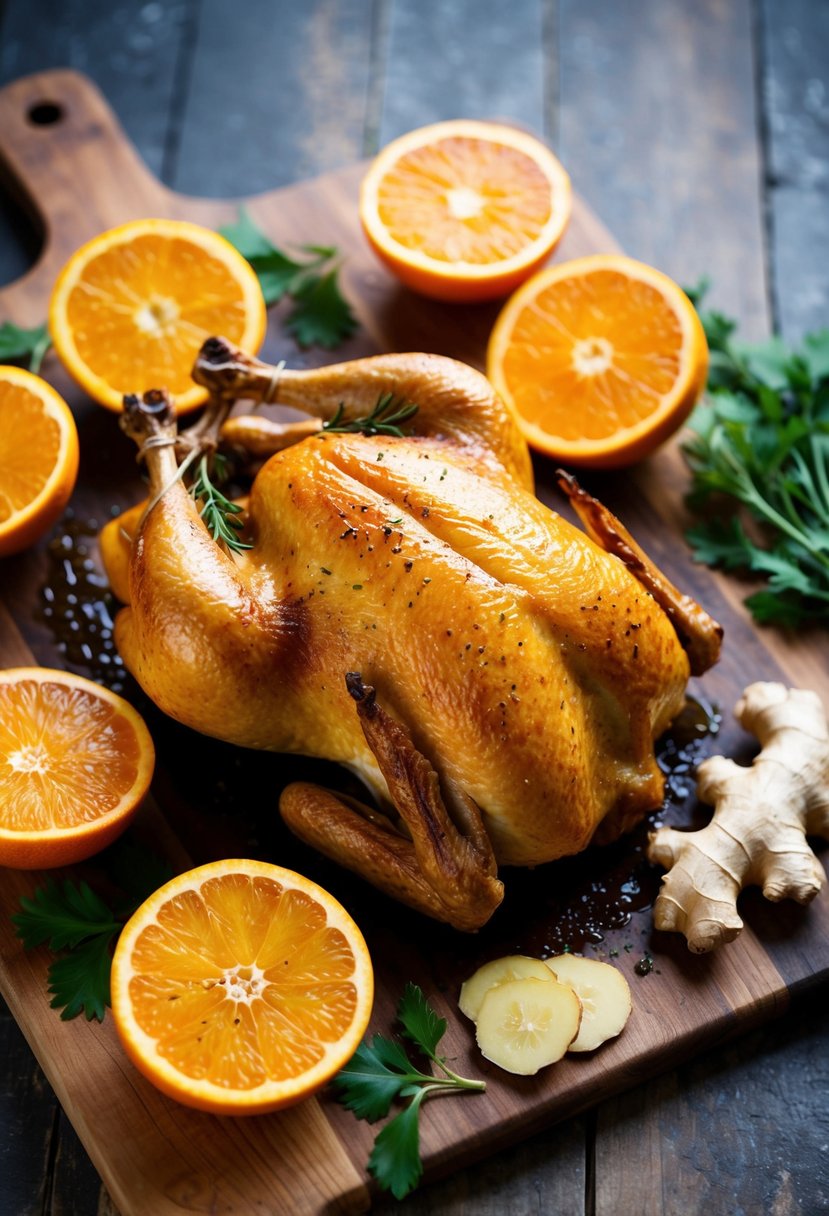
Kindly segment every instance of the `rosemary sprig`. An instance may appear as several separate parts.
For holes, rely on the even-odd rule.
[[[208,464],[208,458],[205,453],[198,463],[196,476],[189,488],[190,494],[199,505],[199,513],[215,542],[224,544],[230,552],[239,552],[250,549],[252,545],[242,541],[238,534],[243,528],[243,522],[236,517],[241,513],[242,508],[228,499],[216,486],[211,479]],[[216,474],[222,480],[226,474],[226,462],[218,453],[213,457]]]
[[[379,434],[400,437],[404,436],[400,425],[412,418],[418,412],[418,406],[396,397],[392,392],[381,393],[370,415],[353,419],[343,422],[344,404],[341,402],[334,416],[323,424],[323,431],[339,433],[362,433],[370,436]]]

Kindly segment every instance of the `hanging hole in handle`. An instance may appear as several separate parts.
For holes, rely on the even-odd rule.
[[[44,101],[32,105],[27,112],[27,117],[30,123],[40,126],[53,125],[61,121],[64,115],[64,109],[59,103]]]

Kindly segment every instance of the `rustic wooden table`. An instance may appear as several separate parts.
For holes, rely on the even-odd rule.
[[[510,6],[488,0],[250,0],[233,8],[219,0],[189,0],[106,3],[96,0],[7,0],[0,4],[0,84],[47,66],[76,66],[97,81],[151,168],[166,182],[189,194],[230,195],[274,187],[357,159],[406,129],[449,116],[501,117],[545,135],[566,164],[577,187],[631,253],[662,268],[683,283],[711,274],[714,303],[740,318],[745,333],[759,338],[775,324],[789,339],[828,323],[829,289],[829,5],[808,0],[518,0]],[[824,995],[770,1025],[484,1163],[422,1189],[406,1202],[410,1212],[618,1214],[813,1214],[829,1210],[829,1044]],[[113,1210],[97,1176],[7,1011],[0,1012],[0,1213],[4,1216],[88,1216]],[[0,281],[22,274],[37,253],[37,240],[10,202],[0,203]]]

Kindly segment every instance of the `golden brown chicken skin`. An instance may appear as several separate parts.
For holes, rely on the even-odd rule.
[[[116,641],[127,666],[161,709],[198,731],[246,746],[325,757],[353,768],[375,792],[387,816],[309,785],[288,787],[280,809],[296,832],[399,898],[466,930],[484,923],[502,896],[496,865],[533,865],[580,851],[596,835],[617,835],[661,802],[663,784],[652,744],[682,707],[690,663],[666,611],[626,565],[533,497],[525,448],[482,377],[463,368],[452,401],[459,418],[473,413],[476,425],[457,429],[446,408],[430,409],[427,389],[438,377],[445,400],[458,364],[432,358],[425,379],[400,356],[386,358],[379,385],[420,405],[408,436],[316,432],[272,455],[252,483],[247,520],[248,551],[232,556],[211,539],[176,471],[173,445],[149,449],[152,505],[130,546],[129,605],[117,618]],[[377,393],[371,359],[330,371],[294,373],[278,399],[302,397],[309,414],[331,417],[341,396],[356,418]],[[159,404],[150,423],[145,403],[132,404],[131,434],[174,436],[174,424]],[[464,385],[472,385],[498,417],[494,442],[479,434],[480,417],[463,401]],[[101,543],[117,584],[121,543],[111,529]],[[249,360],[248,394],[266,380],[262,365]]]

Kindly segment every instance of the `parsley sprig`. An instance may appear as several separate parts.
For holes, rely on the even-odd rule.
[[[266,303],[269,307],[285,297],[291,297],[292,307],[283,323],[302,348],[316,345],[330,349],[336,347],[356,331],[358,324],[350,305],[340,291],[338,251],[334,246],[304,245],[299,248],[300,257],[293,257],[273,244],[252,220],[244,208],[240,208],[236,223],[220,228],[221,233],[248,260],[258,276]]]
[[[29,897],[20,897],[20,911],[11,917],[17,934],[27,949],[34,949],[46,943],[51,950],[64,953],[48,967],[48,990],[52,998],[50,1007],[61,1010],[61,1020],[70,1020],[82,1013],[90,1020],[104,1021],[106,1007],[110,1004],[110,976],[112,947],[131,913],[172,874],[165,863],[133,842],[121,841],[109,854],[108,874],[127,895],[122,903],[113,909],[84,881],[65,880],[59,884],[51,877]]]
[[[740,511],[704,520],[686,533],[698,561],[732,570],[747,570],[764,576],[768,585],[745,600],[756,620],[794,627],[810,622],[829,622],[829,329],[805,336],[799,349],[790,349],[779,336],[757,345],[744,344],[735,337],[736,323],[719,312],[699,310],[711,353],[706,397],[688,423],[695,435],[683,447],[693,478],[688,502],[698,509],[720,494],[741,505],[755,524],[748,532]],[[708,285],[704,282],[688,293],[699,308]]]
[[[46,323],[31,329],[21,328],[8,321],[0,325],[0,361],[4,362],[10,359],[18,359],[27,360],[30,372],[38,373],[45,355],[51,345],[51,340]]]
[[[199,513],[214,540],[225,545],[230,552],[239,552],[250,549],[252,545],[241,540],[239,533],[245,525],[238,517],[243,509],[230,500],[220,491],[211,478],[208,456],[204,454],[199,460],[195,477],[188,490],[198,505]],[[227,473],[226,460],[216,452],[213,457],[214,473],[219,480],[225,480]]]
[[[388,392],[380,395],[371,413],[365,416],[343,421],[344,403],[340,403],[333,417],[323,424],[322,431],[342,433],[362,433],[368,435],[381,435],[403,437],[401,424],[413,417],[418,412],[418,406]]]
[[[381,1187],[401,1199],[417,1186],[423,1170],[419,1146],[419,1114],[421,1105],[428,1096],[456,1091],[484,1091],[486,1082],[461,1078],[446,1065],[446,1057],[437,1054],[437,1048],[446,1030],[446,1020],[438,1017],[418,986],[408,982],[396,1012],[404,1034],[444,1075],[425,1074],[413,1064],[403,1046],[397,1041],[378,1034],[371,1041],[362,1043],[351,1060],[334,1078],[332,1083],[338,1092],[338,1100],[358,1117],[373,1123],[388,1114],[393,1100],[411,1098],[411,1102],[378,1133],[367,1166]]]

